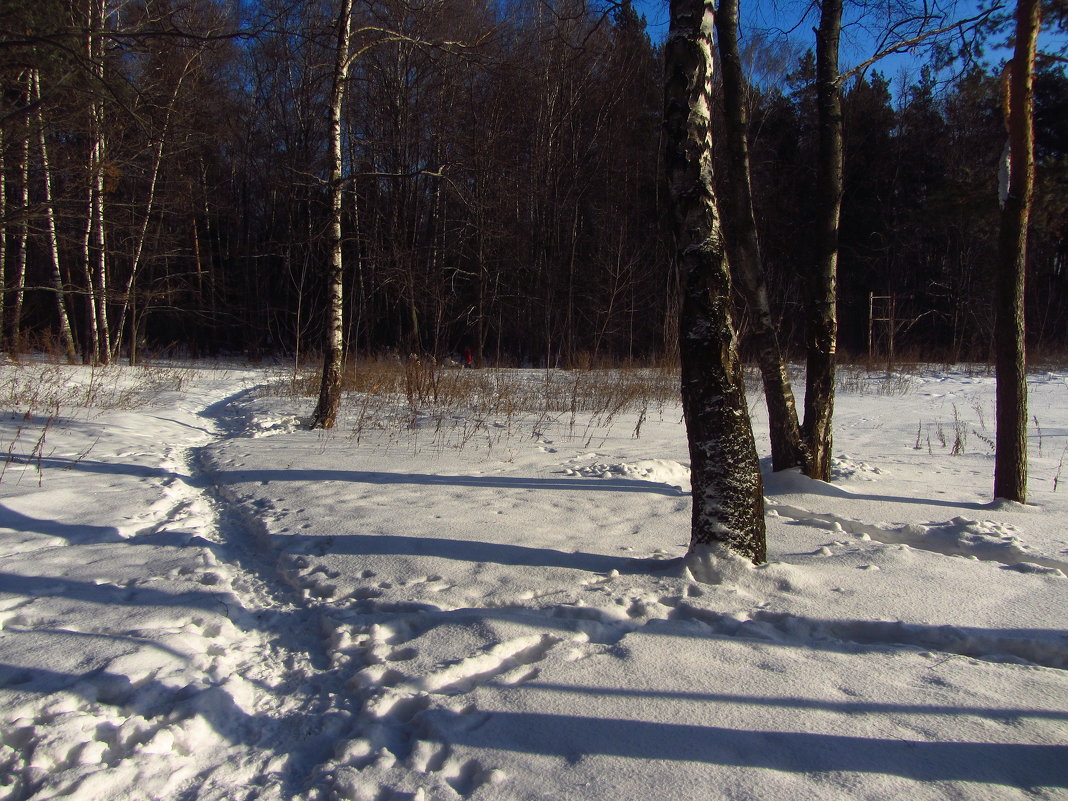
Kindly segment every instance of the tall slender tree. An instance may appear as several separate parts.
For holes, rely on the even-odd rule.
[[[342,111],[350,59],[352,0],[341,0],[337,20],[337,34],[334,67],[331,84],[329,117],[330,165],[329,191],[330,199],[329,245],[324,358],[319,397],[311,423],[313,428],[329,429],[334,426],[340,403],[344,350],[343,308],[342,213],[343,188],[342,177]]]
[[[1041,0],[1018,0],[1015,15],[1015,40],[1013,56],[1007,67],[1004,110],[1008,135],[1008,178],[1001,214],[998,248],[995,337],[996,341],[996,443],[994,496],[1023,503],[1026,499],[1027,481],[1027,403],[1024,304],[1024,292],[1028,226],[1032,206],[1034,178],[1034,131],[1033,106],[1035,61],[1041,16]]]
[[[39,72],[33,69],[31,76],[34,99],[37,104],[36,111],[36,122],[40,160],[43,175],[44,205],[48,250],[51,261],[51,282],[55,297],[60,343],[68,361],[73,364],[76,360],[76,349],[71,325],[66,306],[66,292],[61,271],[60,252],[56,205],[54,201],[52,166],[49,154],[44,117],[41,106],[42,98]]]
[[[805,452],[793,394],[768,297],[753,201],[748,141],[748,118],[745,99],[745,83],[738,40],[739,0],[721,0],[715,18],[721,64],[725,128],[724,147],[727,191],[721,199],[728,234],[726,245],[734,276],[739,284],[751,317],[750,335],[754,343],[763,383],[768,414],[773,469],[777,471],[804,465]]]
[[[843,180],[843,124],[841,86],[839,71],[839,44],[842,22],[842,0],[821,0],[819,25],[816,36],[816,82],[818,125],[818,141],[815,237],[816,257],[810,273],[807,306],[807,361],[805,407],[803,431],[808,452],[807,475],[827,482],[830,478],[830,470],[837,342],[837,278],[838,246]]]

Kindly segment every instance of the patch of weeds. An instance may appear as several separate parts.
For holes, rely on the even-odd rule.
[[[349,365],[343,376],[343,404],[355,422],[351,437],[358,443],[368,430],[388,431],[391,444],[402,437],[425,445],[428,439],[433,446],[463,448],[477,441],[491,448],[503,437],[527,430],[534,436],[550,422],[566,422],[570,436],[589,443],[624,413],[637,413],[639,419],[632,432],[636,438],[650,416],[679,401],[679,380],[677,370],[666,368],[633,368],[578,370],[549,369],[536,371],[493,368],[470,370],[413,357],[409,359],[370,360]],[[275,377],[265,392],[271,396],[310,399],[318,392],[319,372],[312,370]]]
[[[836,390],[844,394],[863,395],[879,395],[891,397],[899,397],[909,394],[913,388],[913,379],[911,375],[899,372],[871,371],[859,365],[841,365],[836,373]]]

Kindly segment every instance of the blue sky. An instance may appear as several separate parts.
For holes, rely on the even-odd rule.
[[[815,16],[799,24],[800,15],[812,4],[801,0],[740,0],[743,28],[750,26],[766,29],[795,29],[790,39],[802,51],[814,47],[812,28],[815,23]],[[879,27],[879,20],[873,15],[868,21],[854,20],[843,32],[840,67],[844,71],[871,57],[877,48],[874,33]],[[871,68],[882,72],[891,82],[891,87],[896,93],[904,82],[911,83],[918,77],[920,68],[927,60],[926,55],[898,54],[885,58]],[[634,8],[646,18],[650,33],[655,41],[661,41],[666,35],[668,24],[668,0],[634,0]],[[975,0],[960,0],[956,3],[959,17],[970,17],[977,13],[979,3]],[[988,60],[997,62],[1007,57],[1007,51],[994,49],[987,53]]]

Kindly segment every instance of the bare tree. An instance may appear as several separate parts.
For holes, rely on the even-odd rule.
[[[51,277],[55,298],[61,345],[68,361],[73,364],[76,360],[76,353],[73,335],[65,302],[65,291],[60,264],[60,253],[55,204],[53,198],[53,185],[44,119],[41,104],[41,92],[39,74],[35,68],[31,73],[34,100],[38,102],[36,109],[36,124],[38,131],[38,141],[43,177],[45,213],[48,248],[51,261]]]
[[[738,41],[739,0],[721,0],[716,16],[716,25],[721,63],[725,127],[724,145],[728,193],[721,201],[728,224],[727,249],[734,275],[740,286],[752,319],[750,335],[755,344],[768,410],[773,469],[777,471],[804,465],[805,452],[794,399],[768,298],[753,201],[747,133],[748,124],[745,99],[745,83]]]
[[[86,355],[94,363],[108,363],[110,359],[110,334],[107,304],[107,259],[105,239],[104,176],[106,158],[104,104],[99,92],[104,83],[104,36],[107,13],[104,0],[88,0],[85,7],[84,50],[86,69],[93,83],[94,91],[89,108],[87,167],[87,206],[82,250],[87,292],[87,314],[89,322],[90,350]]]
[[[330,165],[329,193],[331,215],[329,233],[330,261],[328,271],[328,295],[326,303],[326,336],[319,398],[311,422],[313,428],[331,429],[335,423],[340,401],[344,352],[342,232],[342,138],[341,117],[348,71],[351,64],[350,48],[351,32],[352,0],[341,0],[337,20],[337,33],[334,68],[332,76],[329,115]]]
[[[761,475],[748,413],[732,316],[730,274],[724,250],[713,189],[711,111],[713,8],[711,0],[671,0],[669,34],[665,50],[665,166],[675,226],[677,257],[681,276],[680,351],[682,375],[682,395],[691,462],[692,500],[691,552],[700,546],[721,543],[759,563],[767,558]]]
[[[805,407],[803,432],[808,452],[807,475],[828,482],[830,474],[837,338],[837,271],[839,226],[843,187],[843,145],[842,100],[838,58],[842,18],[842,0],[820,0],[820,18],[816,38],[816,79],[818,122],[818,140],[815,241],[817,258],[811,267],[807,304],[807,359]]]
[[[21,322],[26,282],[30,227],[30,173],[31,137],[33,120],[31,115],[26,115],[23,119],[23,132],[19,162],[19,201],[20,215],[15,262],[14,300],[11,306],[9,322],[9,347],[14,351],[21,349],[22,341]],[[25,106],[29,105],[33,87],[31,70],[24,70],[25,87],[24,92]]]
[[[1026,358],[1024,336],[1024,282],[1027,253],[1027,234],[1032,202],[1034,178],[1033,86],[1037,41],[1041,16],[1040,0],[1018,0],[1016,8],[1014,55],[1007,68],[1005,107],[1009,162],[1007,189],[1002,205],[998,246],[996,309],[996,443],[994,496],[1023,503],[1026,499],[1027,471],[1026,431],[1027,418]]]

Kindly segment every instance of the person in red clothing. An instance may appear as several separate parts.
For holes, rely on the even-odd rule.
[[[470,347],[466,347],[464,351],[463,360],[463,367],[469,369],[473,367],[473,355],[472,351]]]

